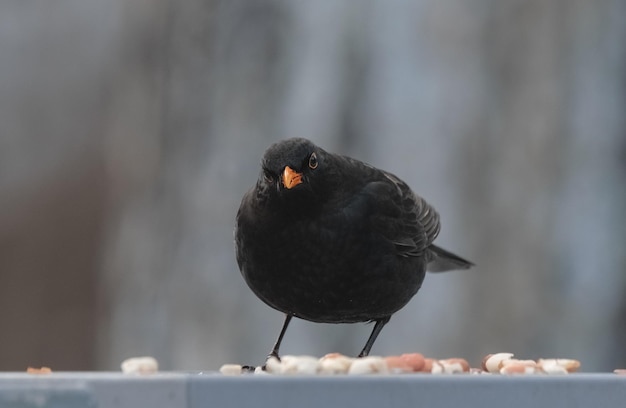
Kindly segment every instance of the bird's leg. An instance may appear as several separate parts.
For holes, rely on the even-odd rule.
[[[371,349],[377,337],[380,333],[385,324],[389,321],[391,316],[388,316],[381,319],[376,320],[374,327],[363,349],[357,357],[363,357],[368,356]]]
[[[272,350],[269,355],[268,358],[274,357],[278,359],[280,361],[279,353],[279,349],[283,338],[289,324],[291,320],[292,316],[291,314],[287,314],[286,313],[284,322],[281,330]]]

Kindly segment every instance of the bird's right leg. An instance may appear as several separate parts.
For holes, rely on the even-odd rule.
[[[357,357],[363,357],[368,356],[371,349],[375,341],[382,329],[389,320],[391,316],[388,316],[381,319],[376,320],[374,327],[363,349]]]
[[[284,322],[281,330],[272,350],[269,355],[268,358],[274,357],[278,359],[280,362],[279,351],[279,350],[281,343],[286,331],[289,324],[291,320],[292,316],[291,314],[287,314],[286,313]]]

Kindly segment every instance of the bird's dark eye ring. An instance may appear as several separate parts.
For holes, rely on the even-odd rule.
[[[274,177],[272,173],[267,170],[264,170],[263,172],[264,178],[267,183],[273,183],[274,181]]]
[[[317,157],[315,153],[312,153],[309,159],[309,164],[308,164],[311,169],[316,169],[318,166],[318,162]]]

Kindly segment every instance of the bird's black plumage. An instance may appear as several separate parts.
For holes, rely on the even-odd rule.
[[[352,158],[327,152],[305,139],[295,138],[278,142],[267,149],[261,163],[262,169],[256,185],[244,195],[236,219],[235,236],[236,258],[243,277],[254,293],[264,302],[287,316],[278,340],[271,354],[276,355],[285,330],[292,316],[315,322],[332,323],[376,322],[373,332],[360,355],[367,355],[378,334],[391,315],[403,307],[415,294],[421,286],[426,270],[439,271],[470,268],[473,264],[432,244],[440,229],[439,215],[426,201],[412,192],[408,185],[394,175]]]

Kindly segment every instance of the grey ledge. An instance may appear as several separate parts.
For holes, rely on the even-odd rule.
[[[611,374],[576,374],[560,376],[436,375],[344,376],[294,377],[262,375],[223,376],[217,373],[162,373],[151,375],[126,375],[119,373],[55,373],[47,375],[31,375],[23,373],[0,373],[0,407],[32,408],[56,408],[91,407],[98,408],[151,407],[156,408],[245,407],[316,407],[335,406],[427,407],[431,408],[463,406],[470,407],[525,407],[544,406],[554,408],[626,406],[626,376]]]

